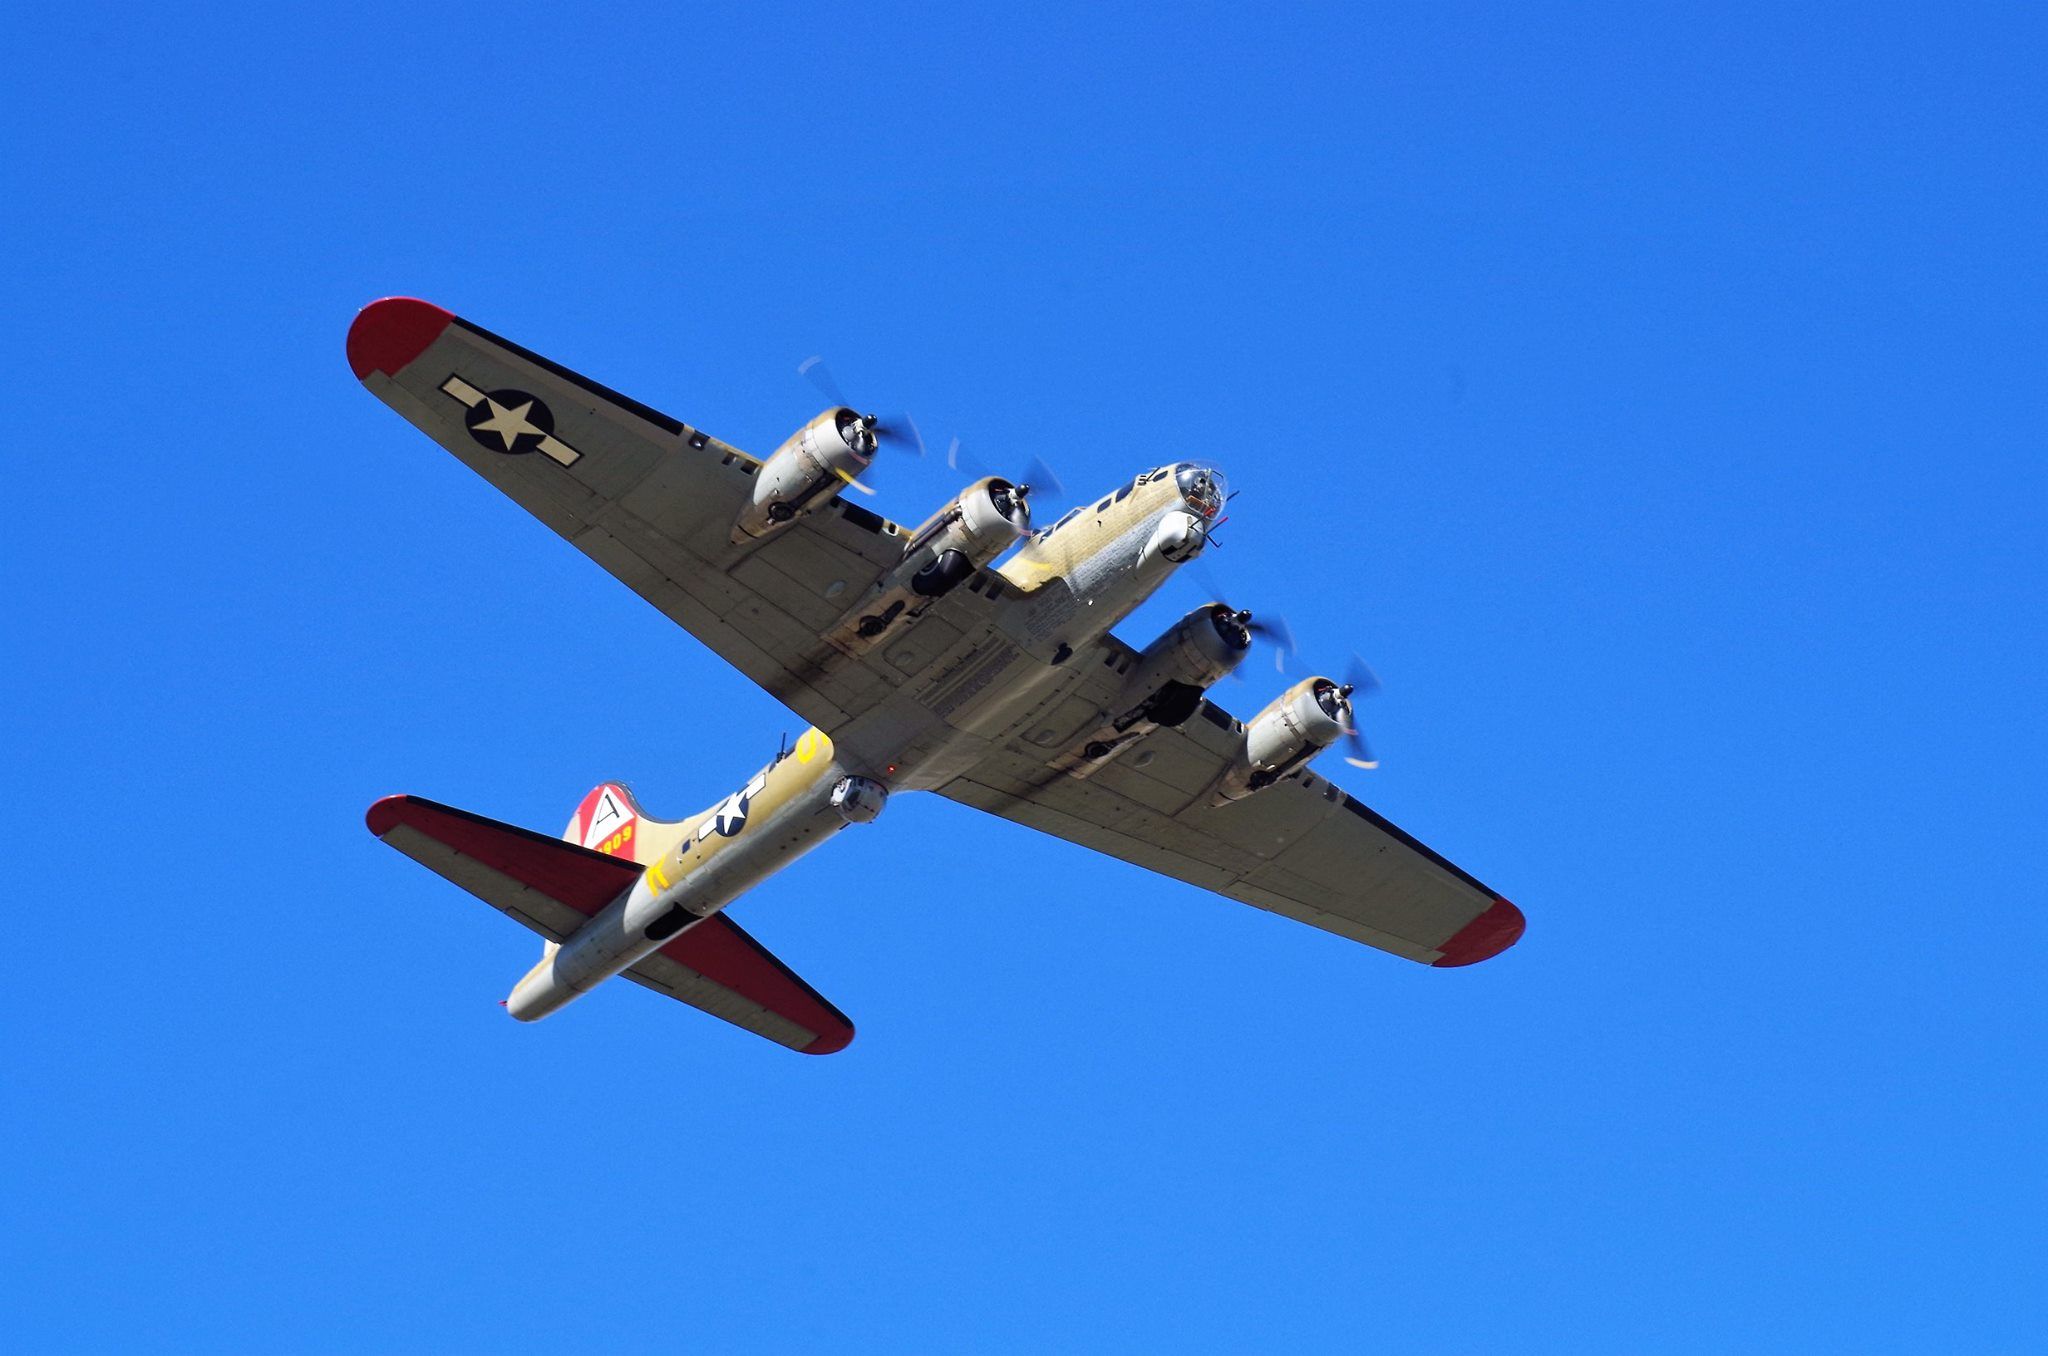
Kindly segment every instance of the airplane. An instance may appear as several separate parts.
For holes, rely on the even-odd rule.
[[[1194,459],[1162,464],[1034,530],[1027,486],[993,475],[976,480],[914,529],[887,520],[843,495],[870,469],[889,428],[844,404],[822,411],[763,461],[425,301],[394,296],[360,310],[345,343],[351,370],[372,393],[806,721],[804,732],[720,802],[685,820],[657,820],[617,781],[586,793],[559,839],[412,795],[380,798],[365,816],[372,834],[541,935],[543,955],[503,1002],[514,1019],[537,1021],[617,974],[801,1053],[832,1054],[852,1041],[853,1023],[728,917],[732,901],[849,826],[874,822],[893,795],[923,790],[1435,968],[1473,965],[1513,946],[1526,926],[1517,907],[1308,767],[1314,756],[1356,733],[1349,686],[1318,675],[1294,683],[1248,721],[1230,715],[1207,696],[1252,648],[1252,617],[1219,601],[1194,609],[1140,650],[1110,630],[1208,546],[1228,496],[1221,471]]]

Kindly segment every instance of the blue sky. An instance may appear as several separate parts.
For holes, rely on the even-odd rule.
[[[21,1351],[989,1350],[2027,1350],[2042,1335],[2041,1000],[2044,21],[2025,6],[1402,6],[1191,13],[667,7],[151,11],[82,5],[18,20],[5,107],[12,478],[4,709],[14,940],[0,1081],[0,1321]],[[663,814],[725,795],[793,725],[777,706],[365,394],[341,357],[353,311],[385,293],[422,295],[751,450],[768,450],[819,403],[794,366],[823,351],[844,385],[1005,467],[1041,454],[1079,495],[1184,454],[1216,458],[1241,492],[1215,573],[1240,604],[1285,612],[1314,666],[1364,652],[1386,683],[1366,714],[1385,767],[1342,782],[1523,906],[1528,938],[1488,965],[1430,972],[934,800],[904,798],[734,911],[857,1020],[847,1054],[807,1061],[623,985],[526,1029],[496,1007],[535,951],[527,934],[370,839],[362,808],[406,790],[554,831],[598,779],[625,777]],[[916,520],[953,484],[935,462],[889,466],[879,507]],[[1140,643],[1203,595],[1179,580],[1123,630]],[[1259,668],[1224,700],[1244,715],[1281,683]]]

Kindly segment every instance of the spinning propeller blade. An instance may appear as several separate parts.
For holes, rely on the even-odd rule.
[[[1199,556],[1187,566],[1213,601],[1219,602],[1242,616],[1246,627],[1253,637],[1273,647],[1276,672],[1285,672],[1287,660],[1295,656],[1298,648],[1293,634],[1284,617],[1274,614],[1259,616],[1237,608],[1228,601],[1225,593],[1206,563]],[[1233,670],[1232,677],[1242,681],[1242,674]]]
[[[1273,646],[1276,672],[1284,672],[1286,660],[1296,654],[1297,646],[1294,636],[1284,618],[1276,615],[1267,618],[1253,618],[1248,621],[1248,627],[1254,636]]]
[[[885,441],[892,441],[904,450],[921,459],[926,456],[926,446],[916,423],[906,410],[882,416],[878,422],[876,433]]]
[[[915,420],[906,412],[896,412],[883,416],[868,414],[862,416],[879,442],[922,459],[926,454],[925,444]],[[812,355],[797,366],[798,374],[805,377],[832,405],[853,408],[821,355]],[[847,483],[863,493],[872,495],[877,491],[861,480],[847,477]],[[875,477],[872,463],[864,475],[868,481]]]
[[[1363,658],[1354,652],[1347,667],[1346,682],[1340,689],[1350,716],[1345,733],[1347,749],[1344,760],[1352,766],[1363,769],[1375,769],[1380,765],[1359,729],[1353,697],[1374,695],[1380,688],[1380,680]]]
[[[1004,477],[1017,486],[1020,494],[1031,499],[1039,506],[1063,501],[1066,493],[1063,483],[1042,458],[1033,454],[1022,474]],[[987,464],[967,449],[960,438],[954,436],[949,442],[946,454],[947,467],[957,472],[977,478],[1003,474],[989,468]]]
[[[833,406],[851,406],[821,355],[813,355],[799,364],[796,370],[798,374],[805,377]]]
[[[1067,496],[1066,488],[1060,479],[1042,458],[1034,454],[1030,459],[1021,482],[1030,485],[1036,493],[1050,497],[1054,502],[1063,502]]]

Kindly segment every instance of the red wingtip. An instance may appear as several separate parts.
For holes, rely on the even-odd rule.
[[[372,833],[380,839],[400,822],[400,809],[411,797],[404,795],[391,795],[379,799],[370,806],[365,816],[365,822]]]
[[[799,1053],[807,1055],[828,1055],[845,1049],[853,1040],[855,1032],[850,1024],[821,1035],[810,1044],[800,1049]]]
[[[1440,958],[1432,964],[1439,969],[1466,966],[1491,958],[1515,944],[1524,935],[1526,918],[1517,907],[1505,899],[1497,898],[1493,905],[1461,929],[1442,946]]]
[[[346,348],[349,364],[359,380],[367,377],[372,371],[395,375],[427,349],[454,318],[451,313],[422,300],[394,296],[372,302],[358,313],[348,332]]]

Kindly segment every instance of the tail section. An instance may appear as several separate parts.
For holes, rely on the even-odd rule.
[[[606,782],[587,795],[562,840],[413,796],[389,796],[370,807],[366,824],[378,838],[541,935],[547,944],[541,965],[551,962],[553,950],[638,880],[637,852],[658,856],[685,825],[646,819],[623,786]],[[720,912],[683,931],[623,972],[633,981],[802,1053],[825,1054],[845,1048],[854,1030],[843,1014]]]
[[[566,840],[592,850],[645,866],[655,861],[674,844],[684,825],[683,821],[660,821],[647,815],[628,787],[619,782],[602,782],[583,797],[562,836]]]

